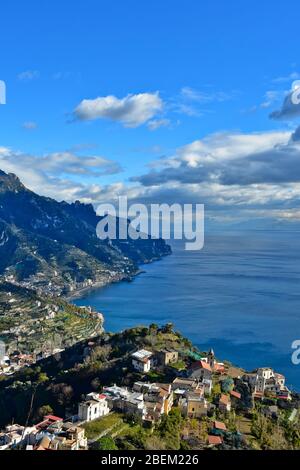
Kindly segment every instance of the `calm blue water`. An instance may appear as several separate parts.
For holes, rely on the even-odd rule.
[[[176,328],[204,350],[212,346],[219,358],[229,360],[248,369],[270,365],[286,375],[288,383],[300,391],[300,365],[296,366],[291,363],[291,344],[293,340],[300,339],[300,233],[292,232],[253,232],[217,233],[206,236],[205,248],[200,252],[185,251],[182,243],[172,243],[173,255],[155,263],[141,267],[146,271],[130,283],[120,283],[92,292],[75,302],[80,305],[90,305],[105,314],[105,326],[107,331],[117,331],[140,324],[173,322]]]

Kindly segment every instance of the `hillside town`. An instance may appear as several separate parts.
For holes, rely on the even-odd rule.
[[[89,391],[77,404],[77,412],[67,418],[49,414],[45,415],[40,422],[29,425],[11,424],[6,426],[0,434],[0,450],[20,449],[31,450],[89,450],[108,442],[108,449],[129,425],[146,429],[152,439],[157,429],[177,412],[180,417],[180,439],[187,448],[209,449],[228,448],[250,448],[250,439],[242,429],[242,420],[238,416],[247,415],[259,406],[261,416],[278,422],[283,403],[292,401],[292,394],[285,384],[285,377],[268,367],[259,368],[251,373],[246,372],[218,361],[212,349],[204,356],[189,363],[188,368],[179,367],[176,376],[169,382],[152,382],[148,380],[149,374],[168,369],[179,365],[179,351],[168,348],[159,350],[138,349],[130,354],[130,371],[140,376],[140,380],[134,381],[131,387],[116,384],[104,385],[97,391]],[[298,419],[298,409],[293,408],[289,414],[290,423]]]
[[[23,367],[29,367],[43,359],[64,351],[68,347],[85,338],[91,338],[100,334],[103,330],[104,316],[90,307],[83,307],[72,305],[60,298],[50,298],[43,294],[39,294],[30,288],[22,288],[18,283],[0,282],[0,347],[0,377],[13,375]]]

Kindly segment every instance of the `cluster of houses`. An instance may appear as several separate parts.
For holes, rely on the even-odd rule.
[[[178,352],[173,350],[166,349],[154,352],[143,349],[137,351],[132,354],[132,364],[133,368],[139,372],[143,373],[147,373],[152,369],[158,366],[165,366],[176,363],[178,360]]]
[[[140,417],[143,421],[151,423],[159,421],[162,414],[168,414],[173,405],[173,393],[171,385],[167,384],[157,384],[153,383],[135,382],[132,389],[115,385],[108,387],[104,387],[101,394],[92,392],[88,394],[78,407],[78,417],[79,421],[91,421],[106,415],[111,411],[118,411],[133,416]]]
[[[184,374],[175,378],[172,383],[153,383],[138,381],[134,383],[132,389],[115,385],[103,388],[101,394],[93,392],[88,394],[78,407],[78,421],[91,421],[107,414],[111,411],[119,411],[123,413],[138,416],[145,422],[153,423],[158,422],[163,414],[168,414],[173,406],[178,406],[184,416],[192,418],[200,418],[207,415],[209,411],[216,409],[223,413],[230,412],[232,407],[241,399],[241,395],[238,391],[233,389],[219,395],[214,404],[208,399],[212,392],[213,380],[213,374],[225,374],[225,365],[216,361],[213,350],[210,350],[207,356],[198,361],[194,362]],[[253,386],[253,399],[259,392],[263,396],[266,390],[276,391],[279,398],[285,397],[289,398],[290,393],[285,384],[285,378],[280,374],[275,373],[272,369],[262,368],[257,370],[255,374],[245,374],[241,379]],[[154,353],[143,349],[132,354],[132,367],[139,372],[146,373],[158,365],[168,365],[178,361],[178,352],[169,350],[165,350]],[[271,389],[271,384],[276,387]]]
[[[174,404],[178,406],[184,416],[198,418],[207,415],[208,411],[217,406],[206,400],[212,394],[212,373],[223,373],[225,369],[224,364],[216,362],[212,349],[206,357],[192,364],[186,376],[177,376],[172,383],[151,383],[138,381],[134,383],[132,389],[115,385],[108,387],[103,387],[102,394],[94,393],[88,394],[83,402],[79,404],[78,412],[79,420],[88,421],[101,417],[113,410],[138,416],[145,422],[153,423],[158,422],[163,414],[168,414]],[[132,354],[132,368],[139,372],[146,373],[156,366],[166,366],[178,362],[178,351],[164,350],[155,353],[142,349]],[[231,397],[221,394],[218,406],[221,411],[231,411],[231,399],[241,399],[239,392],[232,391]]]
[[[85,436],[85,430],[81,427],[71,422],[65,422],[62,418],[52,415],[48,415],[44,417],[43,421],[33,426],[27,427],[16,424],[8,425],[0,435],[0,450],[6,450],[21,447],[27,450],[87,450],[87,439]]]
[[[107,279],[111,281],[120,279],[120,274],[116,271],[112,270],[106,272],[104,277],[101,273],[93,279],[86,279],[83,281],[70,280],[66,283],[65,279],[62,279],[59,272],[55,271],[49,276],[43,272],[36,273],[30,276],[25,280],[17,280],[14,274],[7,274],[3,276],[3,280],[17,286],[36,290],[39,295],[50,297],[59,297],[62,295],[86,289],[96,285],[103,285],[107,283]]]
[[[0,359],[0,375],[6,375],[8,376],[13,374],[22,368],[28,366],[32,365],[36,360],[34,355],[30,354],[23,354],[17,351],[9,355],[3,355]]]
[[[66,349],[62,348],[53,348],[52,350],[46,349],[37,353],[31,354],[24,354],[19,351],[15,351],[8,355],[0,356],[0,376],[2,375],[9,376],[14,374],[24,367],[28,367],[33,365],[37,363],[41,360],[51,356],[53,356],[62,352]]]
[[[72,422],[66,422],[61,418],[49,415],[40,423],[31,427],[24,427],[16,424],[6,427],[5,431],[0,434],[0,450],[6,449],[20,445],[28,450],[82,450],[87,449],[87,441],[82,424],[105,416],[114,411],[140,418],[146,424],[152,425],[159,422],[162,416],[169,413],[173,406],[178,406],[183,415],[190,418],[201,418],[208,415],[212,417],[211,411],[218,410],[224,414],[229,413],[241,398],[241,394],[232,387],[225,393],[221,393],[212,400],[208,398],[212,395],[213,381],[213,374],[222,375],[226,372],[224,364],[216,361],[214,353],[211,349],[207,356],[191,364],[187,370],[180,374],[170,383],[155,383],[140,381],[136,381],[131,388],[116,385],[110,386],[104,386],[101,393],[95,392],[88,393],[78,405],[78,414],[72,417]],[[250,386],[253,398],[262,398],[267,391],[275,394],[277,398],[290,398],[290,393],[285,384],[285,377],[269,368],[260,368],[254,373],[248,373],[239,378]],[[131,359],[133,369],[141,373],[148,373],[153,367],[170,365],[178,362],[178,351],[165,350],[154,353],[144,349],[133,353]],[[210,447],[222,444],[227,432],[225,424],[219,421],[212,421],[207,443]],[[276,410],[266,410],[273,416]]]
[[[253,373],[248,373],[243,375],[243,380],[248,383],[252,390],[254,398],[261,398],[267,393],[275,396],[276,398],[290,400],[291,396],[290,391],[285,384],[285,377],[281,374],[275,372],[272,368],[265,367],[263,368],[259,368]]]

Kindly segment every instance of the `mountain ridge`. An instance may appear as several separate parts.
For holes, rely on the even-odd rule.
[[[65,295],[93,284],[102,285],[122,279],[128,279],[137,273],[139,264],[151,262],[171,253],[171,249],[162,239],[116,240],[101,240],[96,237],[96,226],[101,218],[97,216],[91,204],[84,204],[79,201],[73,203],[59,202],[46,196],[41,196],[26,188],[17,176],[11,173],[7,174],[0,169],[0,279],[18,283],[26,287],[35,288],[49,295]]]

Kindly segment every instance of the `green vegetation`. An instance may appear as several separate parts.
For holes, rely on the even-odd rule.
[[[158,372],[154,371],[148,376],[132,371],[130,356],[137,348],[150,348],[149,341],[154,345],[162,344],[166,347],[172,347],[180,353],[186,346],[187,340],[176,333],[164,332],[159,327],[155,330],[144,327],[137,327],[120,333],[103,335],[93,338],[92,346],[88,346],[91,340],[85,340],[75,344],[59,354],[39,362],[39,366],[34,366],[23,369],[11,376],[1,378],[0,383],[0,402],[1,406],[0,423],[1,427],[8,423],[13,419],[21,424],[26,421],[33,392],[34,394],[33,410],[30,419],[34,420],[40,407],[46,404],[52,408],[55,415],[64,416],[66,407],[76,412],[78,403],[83,395],[93,390],[99,390],[101,386],[116,383],[130,387],[136,380],[151,380],[165,383],[173,380],[176,375],[176,368],[172,374],[169,367],[166,372],[162,370]]]
[[[179,371],[187,369],[186,368],[186,364],[183,360],[179,360],[175,363],[170,364],[171,367]]]
[[[118,450],[118,449],[114,441],[111,437],[104,437],[100,439],[97,441],[95,446],[94,447],[95,450]]]
[[[98,436],[105,432],[112,432],[116,428],[122,425],[123,423],[122,415],[117,413],[110,413],[109,415],[105,416],[93,421],[84,424],[83,426],[86,432],[87,439],[94,439]]]
[[[299,417],[292,423],[288,418],[291,413],[284,410],[279,410],[278,418],[276,419],[269,418],[264,415],[262,406],[258,404],[252,413],[251,427],[252,447],[264,450],[278,450],[291,449],[300,450],[300,426]]]
[[[16,350],[29,354],[38,353],[45,351],[50,353],[55,349],[59,349],[67,347],[85,338],[101,333],[102,329],[103,321],[101,317],[91,313],[87,310],[70,304],[59,298],[48,298],[38,294],[34,291],[30,289],[26,289],[10,283],[4,282],[0,284],[0,313],[0,339],[6,343],[7,353],[11,353]]]
[[[100,220],[91,204],[58,202],[50,198],[42,197],[27,189],[15,175],[6,173],[0,170],[0,232],[4,241],[0,246],[0,279],[9,276],[25,286],[29,286],[48,295],[61,296],[96,284],[102,286],[114,281],[131,278],[138,270],[139,264],[155,260],[171,253],[171,249],[164,240],[152,238],[133,240],[129,236],[126,244],[116,239],[111,243],[102,242],[96,235],[96,226]]]
[[[66,409],[76,414],[78,403],[84,395],[92,390],[100,391],[103,386],[115,384],[131,387],[136,380],[170,383],[178,374],[177,367],[159,367],[148,374],[139,373],[131,368],[131,354],[138,348],[155,349],[159,345],[179,351],[180,360],[188,367],[192,360],[189,355],[184,355],[183,351],[198,350],[191,346],[187,350],[187,340],[177,333],[168,328],[152,325],[148,328],[138,327],[115,334],[105,334],[76,344],[54,357],[50,357],[40,362],[38,366],[28,367],[10,377],[3,378],[0,382],[0,427],[12,421],[24,424],[28,417],[31,402],[33,404],[29,419],[30,423],[38,422],[44,414],[54,414],[64,417]],[[208,435],[212,433],[212,422],[216,419],[225,423],[228,432],[220,432],[224,440],[221,449],[300,449],[300,423],[298,413],[294,413],[294,418],[290,419],[292,411],[299,408],[300,397],[294,394],[291,402],[266,398],[254,404],[250,387],[237,377],[233,379],[227,375],[214,374],[212,394],[208,398],[211,405],[208,416],[198,419],[181,416],[180,410],[174,406],[168,416],[163,415],[160,423],[152,427],[146,426],[139,417],[113,413],[92,422],[84,424],[87,436],[93,449],[143,449],[147,450],[182,449],[199,449],[206,448]],[[241,399],[231,399],[232,407],[230,412],[221,412],[218,407],[218,401],[221,393],[228,393],[233,389],[241,393]],[[268,414],[270,405],[276,403],[278,410],[276,416]]]
[[[183,419],[180,412],[179,408],[173,408],[168,415],[163,415],[161,422],[158,426],[156,430],[156,434],[164,441],[166,445],[166,449],[177,450],[180,448],[180,432],[182,428],[183,423]]]
[[[154,429],[144,428],[142,422],[138,423],[134,420],[128,419],[128,416],[123,416],[123,422],[126,424],[120,425],[120,430],[110,430],[109,424],[107,424],[107,433],[106,437],[110,437],[109,445],[113,445],[111,439],[113,439],[114,444],[118,449],[127,450],[153,450],[176,449],[181,449],[181,441],[180,436],[183,425],[188,421],[182,417],[179,410],[175,408],[171,410],[168,416],[163,415],[161,422],[154,427]],[[99,448],[98,444],[95,448]]]

